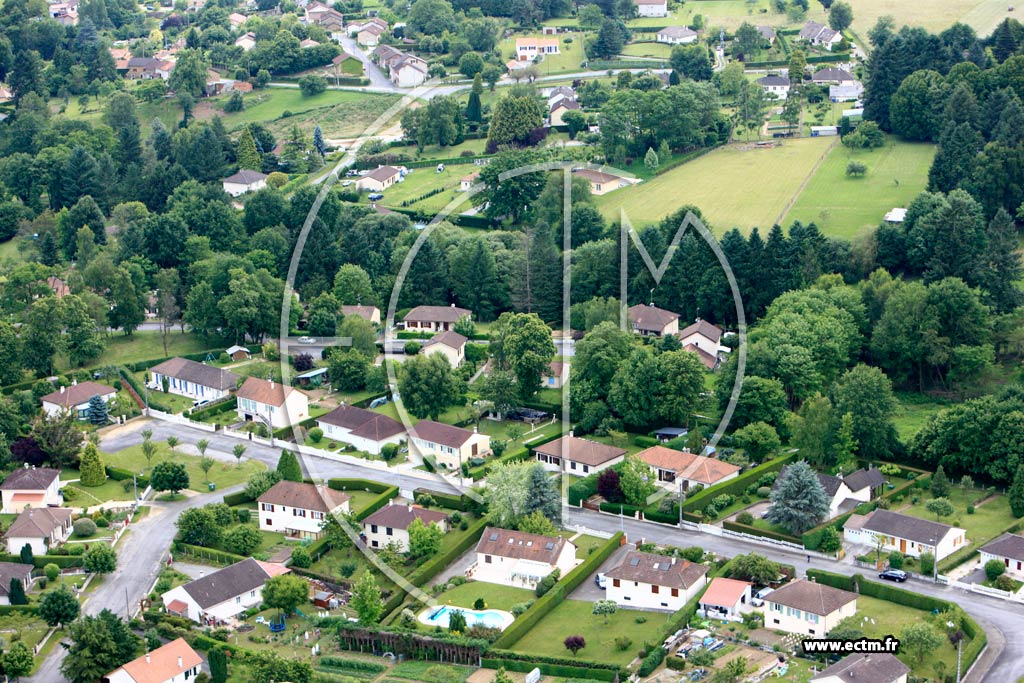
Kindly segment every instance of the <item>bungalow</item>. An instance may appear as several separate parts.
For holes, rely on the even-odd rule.
[[[481,458],[491,452],[490,440],[489,436],[450,425],[423,419],[410,430],[410,444],[421,458],[433,458],[437,464],[453,470],[461,469],[463,463],[467,463],[474,458]]]
[[[375,47],[380,43],[380,39],[387,31],[387,27],[382,27],[376,23],[368,23],[359,29],[356,35],[356,43],[365,47]]]
[[[636,7],[638,17],[664,17],[668,16],[668,7],[667,0],[634,0]]]
[[[713,619],[735,620],[742,618],[742,614],[751,611],[752,587],[750,582],[720,577],[715,577],[699,600],[699,609],[703,616]]]
[[[560,46],[558,38],[546,38],[525,37],[521,38],[517,38],[515,42],[515,57],[517,61],[533,61],[539,56],[556,54],[560,54]]]
[[[844,619],[855,615],[857,594],[808,580],[795,580],[775,590],[765,598],[763,609],[765,617],[765,628],[801,635],[823,637]]]
[[[717,459],[691,453],[678,451],[660,445],[650,447],[638,453],[636,457],[650,467],[656,474],[656,484],[674,491],[681,486],[684,491],[694,484],[700,484],[705,488],[738,477],[741,468]]]
[[[662,555],[633,550],[627,553],[620,564],[607,572],[606,599],[615,601],[620,607],[674,612],[682,608],[707,582],[708,566]]]
[[[814,21],[807,21],[805,25],[798,35],[798,39],[831,51],[834,46],[841,42],[843,38],[840,32]]]
[[[194,680],[203,670],[203,659],[184,639],[180,637],[118,667],[102,679],[108,683],[184,683]]]
[[[858,653],[849,655],[841,660],[818,673],[810,679],[810,683],[907,683],[910,668],[896,657],[888,653],[878,653],[868,654]]]
[[[14,562],[0,562],[0,605],[10,605],[10,587],[13,580],[17,580],[21,582],[23,588],[27,590],[31,582],[31,573],[33,569],[33,565]]]
[[[586,439],[575,437],[571,434],[538,446],[533,449],[537,460],[549,471],[572,473],[583,476],[606,469],[623,461],[626,454],[624,449]]]
[[[723,336],[723,331],[720,327],[699,318],[695,322],[682,330],[679,334],[680,341],[684,348],[692,344],[704,352],[713,356],[718,357],[725,353],[729,353],[731,349],[720,343]]]
[[[572,98],[559,98],[556,102],[549,106],[549,125],[554,126],[560,126],[565,125],[564,116],[568,111],[579,111],[581,108],[578,102]]]
[[[773,27],[765,25],[758,25],[756,28],[762,39],[770,45],[773,44],[777,37],[776,31]]]
[[[836,103],[854,101],[860,100],[863,96],[864,88],[863,83],[856,81],[850,84],[836,85],[830,85],[829,90],[829,98],[831,102]]]
[[[0,511],[4,514],[18,513],[28,508],[61,507],[63,503],[58,469],[30,467],[26,464],[10,473],[0,485],[0,497],[2,504]]]
[[[657,43],[676,44],[689,44],[695,42],[698,36],[697,32],[685,26],[668,26],[657,31],[656,38]]]
[[[488,527],[484,531],[476,547],[476,561],[467,571],[467,577],[480,581],[516,587],[533,589],[539,581],[558,568],[563,577],[576,566],[576,546],[565,538],[558,536],[553,537],[499,528]]]
[[[465,192],[469,191],[478,180],[480,176],[480,171],[474,171],[473,173],[463,176],[460,180],[460,191]]]
[[[237,197],[248,192],[258,191],[266,187],[266,180],[268,176],[262,173],[252,170],[244,169],[222,180],[223,190],[233,197]]]
[[[832,85],[850,85],[857,81],[850,72],[843,69],[832,67],[828,67],[817,71],[813,75],[811,80],[814,84],[821,85],[829,84]]]
[[[573,170],[573,173],[578,176],[584,178],[590,182],[591,193],[595,195],[603,195],[620,188],[628,186],[630,182],[622,177],[612,174],[587,168]]]
[[[248,422],[257,421],[267,425],[272,430],[280,429],[305,419],[309,414],[308,399],[306,394],[289,386],[255,377],[248,377],[236,393],[238,403],[237,408],[238,420]]]
[[[887,483],[885,476],[874,466],[867,469],[859,469],[843,477],[843,481],[850,492],[850,497],[860,502],[868,502],[881,494],[883,486]]]
[[[1003,535],[985,545],[980,549],[981,561],[982,566],[994,559],[1003,563],[1007,574],[1016,579],[1020,580],[1024,579],[1024,537],[1010,533],[1004,533]]]
[[[240,377],[229,371],[184,358],[176,357],[163,362],[150,369],[151,379],[150,388],[160,390],[201,401],[210,401],[227,397],[237,386]]]
[[[34,555],[46,555],[49,549],[54,548],[66,541],[72,530],[72,510],[64,508],[30,508],[21,512],[6,531],[5,538],[8,554],[17,555],[26,544],[30,546]]]
[[[551,361],[542,374],[542,387],[552,389],[561,389],[568,377],[569,364],[559,361]]]
[[[281,533],[288,539],[301,540],[319,540],[326,521],[326,516],[338,512],[348,514],[351,495],[322,485],[284,480],[278,482],[257,499],[260,530]]]
[[[362,529],[367,545],[373,548],[383,548],[392,544],[398,552],[407,552],[409,548],[409,527],[417,518],[426,526],[436,524],[444,534],[449,531],[448,515],[442,511],[426,509],[422,507],[392,499],[388,504],[362,520]]]
[[[69,286],[60,278],[55,276],[49,276],[47,279],[47,285],[54,294],[55,297],[59,299],[71,293]]]
[[[315,40],[308,38],[300,41],[300,48],[309,48],[316,47],[321,45],[321,43]]]
[[[70,386],[62,387],[58,390],[46,395],[41,398],[42,408],[44,412],[51,416],[69,412],[75,413],[79,419],[85,419],[90,401],[97,396],[101,397],[107,404],[116,396],[116,390],[111,387],[91,381],[79,383],[75,382]]]
[[[360,191],[377,192],[381,192],[398,182],[401,176],[400,170],[393,166],[385,165],[371,171],[364,176],[360,177],[356,182],[356,189]]]
[[[878,540],[883,538],[882,552],[896,550],[906,555],[918,557],[925,552],[931,552],[939,561],[968,544],[965,529],[881,509],[877,509],[867,515],[852,515],[845,524],[844,536],[847,541],[861,545],[877,547]]]
[[[232,361],[243,361],[251,358],[251,353],[248,348],[242,346],[234,345],[225,350],[225,354],[227,354]]]
[[[381,325],[381,314],[379,308],[373,306],[353,305],[342,305],[341,309],[343,316],[355,316],[377,325]]]
[[[472,312],[467,309],[457,307],[453,304],[449,306],[418,306],[410,310],[403,319],[404,330],[416,330],[430,332],[441,332],[450,330],[462,318],[472,318]]]
[[[256,37],[254,32],[247,32],[239,37],[234,41],[234,45],[241,48],[246,52],[254,48],[256,44]]]
[[[453,368],[459,368],[465,360],[465,353],[467,337],[450,330],[434,336],[422,344],[422,353],[427,354],[442,354]]]
[[[772,95],[779,99],[786,99],[790,89],[791,83],[788,76],[770,74],[761,78],[756,81],[762,88],[767,95]]]
[[[358,407],[342,405],[316,419],[317,426],[321,428],[328,439],[340,441],[350,444],[357,449],[374,455],[379,454],[385,444],[401,444],[405,437],[405,429],[402,424],[388,416]]]
[[[249,558],[162,593],[161,599],[168,613],[187,618],[202,625],[226,622],[251,607],[258,606],[262,603],[262,590],[267,579],[290,571],[286,566]]]
[[[631,306],[628,310],[628,317],[630,325],[635,332],[644,336],[654,336],[658,337],[677,334],[679,314],[655,307],[653,303],[649,305],[642,304]]]

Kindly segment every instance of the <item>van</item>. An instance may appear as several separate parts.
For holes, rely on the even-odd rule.
[[[753,606],[758,607],[763,606],[766,598],[772,593],[774,592],[774,589],[766,587],[756,592],[753,596],[751,602]]]

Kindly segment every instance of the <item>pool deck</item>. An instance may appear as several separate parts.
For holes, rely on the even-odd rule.
[[[475,617],[486,614],[494,614],[498,615],[503,619],[503,623],[495,627],[503,631],[514,621],[515,616],[509,612],[503,610],[489,609],[480,611],[452,605],[434,605],[426,608],[418,615],[418,620],[425,625],[430,626],[435,626],[439,625],[446,628],[447,626],[434,621],[431,617],[445,610],[460,611],[465,614],[468,627],[480,622]]]

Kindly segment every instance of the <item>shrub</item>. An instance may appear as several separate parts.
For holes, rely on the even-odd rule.
[[[338,569],[339,575],[343,578],[348,578],[352,576],[358,568],[358,564],[354,561],[348,561],[340,564]]]
[[[661,647],[656,647],[644,657],[638,670],[638,674],[642,677],[647,677],[661,664],[667,654],[665,648]]]
[[[249,522],[251,518],[251,511],[246,508],[240,508],[236,510],[236,514],[238,522],[244,524]]]
[[[985,563],[984,570],[987,577],[990,581],[994,581],[999,577],[1005,573],[1005,567],[1003,562],[997,559],[992,559]]]
[[[543,597],[557,582],[560,576],[560,570],[557,568],[541,580],[536,586],[535,593],[538,598]]]
[[[741,524],[748,525],[752,525],[754,520],[753,515],[748,512],[744,512],[737,516],[737,522]]]
[[[894,569],[901,569],[904,563],[904,555],[900,552],[895,550],[890,552],[888,558],[889,566]]]
[[[687,661],[685,658],[677,656],[668,656],[666,659],[666,664],[667,668],[677,671],[681,671],[685,669]]]
[[[473,609],[478,611],[486,609],[486,601],[481,597],[474,601]]]
[[[324,435],[322,429],[318,427],[314,427],[309,430],[308,435],[311,441],[315,444],[319,444],[322,440]]]
[[[392,461],[398,454],[400,449],[398,445],[389,443],[381,447],[381,457],[386,461]]]
[[[109,527],[109,521],[105,517],[101,517],[95,521],[95,525],[101,528],[105,528]]]
[[[713,505],[720,510],[728,507],[735,501],[734,496],[727,494],[722,494],[715,497],[712,501]]]
[[[975,514],[975,507],[973,504],[969,504],[966,510],[967,514],[971,515]]]
[[[647,622],[647,618],[645,616],[641,615],[635,618],[635,623],[639,624],[643,624]]]
[[[704,551],[701,547],[691,546],[682,550],[681,554],[683,558],[691,562],[698,563],[704,559]]]
[[[96,532],[98,526],[91,519],[84,517],[75,521],[73,525],[75,537],[85,537],[90,536]]]
[[[765,498],[770,497],[771,491],[770,486],[760,486],[756,492],[758,497]]]
[[[1012,592],[1016,590],[1016,583],[1012,578],[1004,574],[997,577],[994,581],[994,585],[996,589]]]
[[[292,566],[300,568],[308,568],[312,563],[312,559],[309,552],[305,547],[298,546],[293,549],[291,554]]]
[[[459,524],[459,526],[460,530],[464,531],[468,529],[469,528],[469,524],[467,520],[463,519]]]

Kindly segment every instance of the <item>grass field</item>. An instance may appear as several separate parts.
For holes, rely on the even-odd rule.
[[[999,535],[1017,520],[1011,513],[1007,497],[1002,495],[995,496],[976,506],[974,514],[966,514],[967,507],[985,496],[984,492],[974,489],[965,490],[957,486],[952,487],[947,497],[955,509],[954,515],[938,521],[957,526],[966,530],[967,539],[973,547],[979,547]],[[897,510],[901,513],[924,519],[936,521],[935,515],[926,509],[927,502],[932,499],[931,494],[922,492],[918,503]]]
[[[668,59],[671,55],[673,46],[666,44],[654,42],[637,42],[626,45],[622,50],[621,54],[629,56],[652,57],[663,59]],[[644,36],[650,35],[648,34],[641,34]]]
[[[459,196],[460,179],[476,170],[476,165],[447,165],[444,171],[438,174],[433,167],[418,168],[406,176],[404,182],[394,184],[384,192],[384,199],[379,203],[391,207],[400,207],[403,201],[411,201],[439,187],[445,188],[443,192],[413,203],[411,207],[423,210],[439,211],[453,199]],[[468,204],[462,209],[469,208]]]
[[[864,621],[859,626],[867,638],[883,638],[887,635],[898,635],[906,627],[913,623],[925,620],[929,613],[908,607],[862,595],[857,598],[857,617]],[[943,637],[943,643],[936,649],[928,653],[923,662],[918,664],[906,653],[899,658],[912,668],[912,675],[923,678],[934,675],[935,662],[944,662],[947,672],[956,672],[956,649]],[[965,638],[964,649],[970,640]]]
[[[899,403],[893,421],[900,439],[907,443],[924,426],[932,415],[945,408],[949,407],[948,403],[933,401],[921,398],[917,395],[910,395],[909,400],[898,394]]]
[[[103,453],[102,457],[105,465],[122,468],[135,472],[145,471],[149,473],[152,467],[161,461],[168,460],[184,464],[190,478],[190,489],[197,491],[206,491],[207,477],[199,467],[200,457],[182,453],[180,449],[172,453],[165,442],[156,442],[157,450],[151,464],[147,462],[142,452],[141,445],[136,445],[114,453]],[[244,456],[239,463],[216,460],[209,473],[209,483],[215,483],[220,489],[245,482],[252,474],[265,470],[265,465],[258,461],[249,459]]]
[[[218,355],[224,345],[222,340],[205,338],[198,335],[175,332],[168,335],[167,353],[165,353],[160,332],[138,331],[128,337],[118,332],[106,339],[106,347],[102,354],[87,367],[99,367],[129,363],[184,354],[196,353],[207,350],[212,350]]]
[[[542,61],[536,65],[538,70],[542,76],[579,71],[581,63],[585,60],[583,45],[583,33],[578,32],[568,36],[564,34],[558,36],[560,43],[560,53],[556,55],[546,55]],[[515,39],[521,37],[544,37],[537,34],[528,34],[526,35],[517,35],[503,40],[499,44],[503,59],[513,59],[515,55]],[[571,43],[565,40],[571,36]]]
[[[807,185],[786,217],[786,225],[797,219],[805,223],[814,222],[828,235],[848,239],[877,226],[886,212],[894,207],[905,207],[926,187],[928,172],[935,153],[935,145],[897,141],[890,136],[885,147],[874,150],[852,150],[840,144],[835,147]],[[846,166],[851,161],[858,161],[867,165],[868,171],[864,177],[854,178],[846,177]]]
[[[450,589],[436,596],[437,604],[471,608],[478,598],[483,598],[489,608],[509,611],[513,605],[537,599],[534,591],[478,581],[471,581]]]

